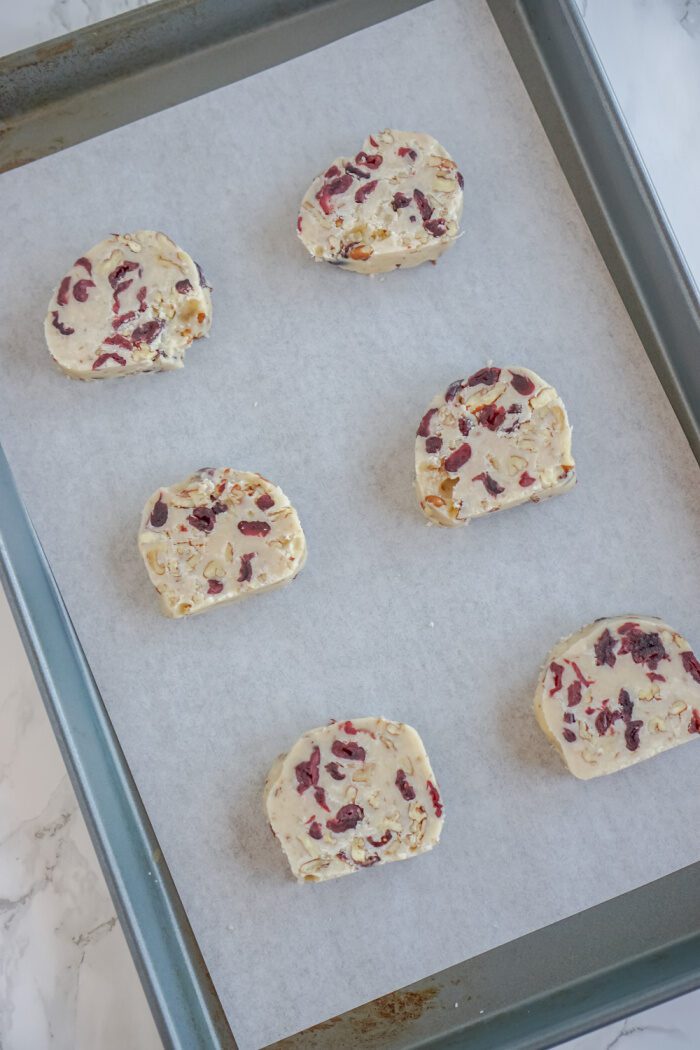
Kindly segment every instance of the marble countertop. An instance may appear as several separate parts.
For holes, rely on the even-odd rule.
[[[0,827],[0,1050],[40,1050],[51,1045],[59,1050],[154,1050],[161,1046],[93,849],[4,596],[0,595]],[[696,279],[700,284],[700,209],[697,204],[700,162],[700,0],[577,0],[667,213]],[[609,1050],[621,1044],[632,1050],[700,1049],[700,990],[565,1044],[566,1050]],[[2,46],[6,52],[20,49],[150,1],[144,0],[28,0],[2,6]]]

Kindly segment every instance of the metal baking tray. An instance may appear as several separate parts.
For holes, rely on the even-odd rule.
[[[399,1047],[544,1048],[700,985],[700,863],[493,950],[275,1044],[278,1048]],[[0,449],[0,573],[163,1040],[171,1047],[235,1047],[235,1042],[42,548],[17,492],[8,463]],[[0,171],[9,169],[283,61],[410,8],[419,0],[208,0],[162,1],[0,61]],[[700,461],[700,304],[697,289],[631,138],[573,0],[488,0],[489,5],[619,292],[695,454]]]

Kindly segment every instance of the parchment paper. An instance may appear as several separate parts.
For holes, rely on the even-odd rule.
[[[2,177],[3,220],[0,434],[163,847],[221,999],[243,1050],[263,1044],[696,861],[700,750],[690,745],[611,778],[581,783],[568,776],[534,722],[532,698],[539,665],[556,639],[597,616],[635,610],[659,614],[700,645],[699,470],[584,224],[484,3],[439,1],[287,64]],[[264,819],[260,794],[268,766],[303,731],[328,720],[376,713],[413,723],[425,740],[447,805],[443,841],[431,855],[321,885],[296,886]],[[411,487],[415,428],[433,393],[489,360],[529,365],[555,384],[569,406],[580,480],[573,493],[448,532],[425,526]],[[190,349],[184,372],[83,385],[56,373],[43,343],[42,323],[51,290],[71,261],[108,231],[165,229],[199,260],[214,287],[214,336]],[[142,504],[152,490],[208,463],[257,470],[279,483],[298,507],[309,541],[309,565],[289,588],[184,622],[163,620],[134,543]],[[466,182],[464,237],[438,264],[371,280],[310,262],[294,233],[298,201],[312,176],[339,153],[356,151],[367,131],[388,126],[430,131],[457,157]]]

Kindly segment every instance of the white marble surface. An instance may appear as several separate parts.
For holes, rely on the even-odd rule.
[[[39,1050],[51,1046],[61,1050],[156,1050],[160,1043],[27,662],[4,597],[0,594],[0,945],[0,1050]],[[700,0],[577,0],[682,247],[699,280],[700,276]],[[700,991],[564,1044],[568,1050],[609,1050],[621,1044],[627,1050],[700,1050]],[[0,8],[1,47],[7,54],[142,4],[150,0],[23,0],[23,4],[3,3]]]

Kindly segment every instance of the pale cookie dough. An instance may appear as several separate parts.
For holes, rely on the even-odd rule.
[[[695,738],[700,731],[700,663],[684,638],[657,618],[630,615],[596,621],[558,644],[551,653],[540,676],[535,699],[536,718],[546,735],[559,749],[570,772],[583,780],[619,770]]]
[[[412,727],[372,716],[351,721],[337,722],[306,732],[288,753],[279,757],[266,780],[265,801],[270,825],[282,847],[295,877],[300,881],[322,881],[353,872],[359,868],[408,858],[432,849],[439,840],[443,822],[443,808],[434,774],[420,737]]]
[[[198,265],[165,234],[152,231],[138,231],[132,234],[110,236],[76,260],[52,296],[45,323],[45,334],[51,356],[63,371],[73,378],[86,380],[144,372],[183,368],[185,352],[194,340],[207,335],[211,324],[212,307],[210,289]]]
[[[535,373],[518,365],[482,368],[467,379],[457,381],[434,398],[418,426],[415,451],[416,492],[422,509],[431,522],[446,526],[462,525],[484,514],[543,499],[570,489],[576,484],[575,466],[571,450],[571,430],[566,410],[557,392]]]
[[[463,179],[455,163],[443,147],[430,134],[385,130],[369,136],[355,157],[338,157],[310,186],[301,203],[297,224],[299,237],[314,259],[341,265],[346,269],[368,274],[387,272],[399,267],[408,268],[438,258],[457,238],[463,205]]]
[[[306,541],[297,513],[281,489],[258,474],[238,471],[228,468],[204,468],[181,483],[157,490],[147,502],[144,509],[138,543],[151,581],[160,595],[162,612],[167,616],[177,618],[195,613],[279,586],[291,580],[302,570],[306,557]]]

